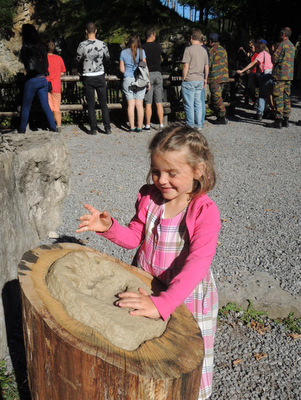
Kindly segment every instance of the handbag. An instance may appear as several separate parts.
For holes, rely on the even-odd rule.
[[[48,91],[49,93],[53,91],[51,90],[53,90],[51,81],[48,81]]]
[[[141,90],[147,87],[149,83],[149,75],[147,66],[146,62],[142,60],[141,54],[142,50],[140,48],[139,50],[139,62],[137,67],[134,73],[135,80],[132,85],[136,88],[136,89]]]

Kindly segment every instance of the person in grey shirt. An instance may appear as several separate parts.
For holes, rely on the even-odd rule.
[[[107,46],[103,41],[96,39],[97,30],[95,25],[93,22],[89,22],[86,27],[86,34],[88,39],[80,43],[77,50],[77,62],[83,61],[83,70],[82,74],[88,109],[88,113],[91,129],[90,134],[95,135],[97,132],[97,125],[95,109],[95,90],[96,90],[102,113],[103,123],[106,135],[111,133],[109,110],[107,106],[105,73],[103,63],[103,59],[109,59],[110,57],[109,51]]]
[[[186,47],[182,60],[183,65],[182,76],[182,94],[186,120],[186,125],[197,128],[199,130],[201,130],[203,126],[203,120],[204,104],[203,106],[204,96],[201,95],[207,83],[209,68],[209,63],[208,54],[203,45],[203,35],[201,31],[197,29],[193,29],[191,35],[190,40],[191,46]]]

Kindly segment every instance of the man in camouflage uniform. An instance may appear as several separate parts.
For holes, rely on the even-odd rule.
[[[222,95],[224,83],[228,81],[229,76],[228,69],[228,62],[227,53],[225,49],[218,43],[219,38],[217,33],[211,33],[209,36],[209,44],[210,48],[209,53],[210,58],[209,61],[209,86],[211,94],[211,101],[213,105],[214,109],[217,113],[217,119],[213,122],[216,124],[227,124],[228,122],[226,118],[226,110],[223,101]]]
[[[274,65],[272,74],[275,81],[273,92],[274,102],[276,109],[276,117],[272,126],[279,129],[283,127],[289,127],[289,118],[291,110],[290,96],[291,86],[291,82],[293,78],[295,48],[289,39],[291,35],[291,30],[289,27],[281,28],[280,35],[280,40],[282,40],[272,56],[272,61]]]

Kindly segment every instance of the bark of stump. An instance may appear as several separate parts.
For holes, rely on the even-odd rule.
[[[18,272],[21,289],[24,336],[27,361],[29,384],[33,400],[196,400],[198,396],[203,358],[203,341],[197,323],[186,307],[182,304],[173,314],[162,337],[145,342],[135,351],[125,351],[113,345],[99,334],[96,342],[93,329],[88,329],[89,335],[84,329],[66,330],[55,318],[55,309],[46,309],[45,296],[51,296],[45,283],[45,277],[50,266],[57,260],[71,251],[92,251],[118,263],[144,281],[156,294],[160,287],[160,283],[148,274],[116,259],[86,247],[71,243],[63,243],[56,245],[39,247],[24,254]]]

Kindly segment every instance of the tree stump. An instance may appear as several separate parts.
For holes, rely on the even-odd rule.
[[[53,297],[49,303],[50,294],[45,283],[45,277],[48,270],[54,262],[72,251],[91,251],[106,257],[136,275],[155,292],[160,290],[160,282],[143,271],[90,248],[71,243],[64,243],[50,246],[42,246],[25,253],[19,265],[18,275],[21,288],[23,323],[28,372],[29,384],[33,400],[196,400],[198,396],[203,358],[203,342],[198,325],[186,307],[182,304],[172,315],[163,336],[145,342],[135,351],[125,351],[113,345],[92,329],[74,320],[73,325],[57,322],[62,318],[63,306]]]

